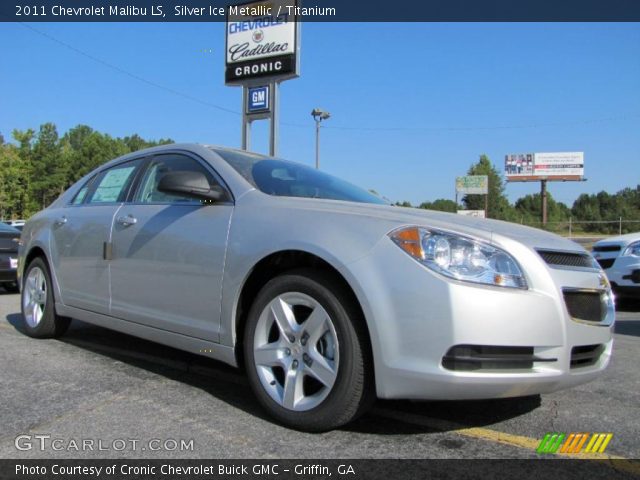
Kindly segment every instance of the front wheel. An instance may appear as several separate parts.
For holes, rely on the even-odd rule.
[[[367,357],[367,340],[359,313],[343,292],[335,288],[331,277],[311,271],[300,271],[276,277],[267,283],[259,293],[248,315],[244,341],[245,362],[251,386],[261,403],[274,417],[287,426],[306,431],[322,431],[332,429],[351,421],[364,411],[373,398],[373,387]]]
[[[22,312],[26,334],[36,338],[44,338],[57,337],[65,333],[70,323],[70,319],[56,314],[50,273],[47,264],[41,257],[36,257],[25,269],[21,299]]]

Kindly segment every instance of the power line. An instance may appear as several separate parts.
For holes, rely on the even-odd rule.
[[[554,127],[567,127],[594,124],[615,122],[640,118],[640,113],[630,113],[621,115],[592,119],[562,122],[539,123],[515,125],[473,126],[405,126],[376,127],[360,126],[341,126],[337,125],[323,126],[323,128],[342,131],[384,132],[421,131],[480,131],[503,130],[532,129]],[[18,22],[24,27],[74,52],[106,67],[150,86],[193,102],[241,117],[241,112],[218,105],[157,83],[97,57],[73,46],[47,33],[33,27],[25,23]],[[302,128],[310,128],[308,124],[281,122],[283,126]]]
[[[223,107],[190,95],[152,81],[126,70],[120,67],[92,55],[50,35],[25,23],[19,23],[24,27],[62,46],[93,61],[145,84],[191,101],[197,103],[229,113],[236,115],[242,115],[234,110]]]
[[[613,122],[640,118],[640,113],[638,114],[627,114],[616,116],[576,121],[514,125],[478,126],[469,126],[451,127],[447,126],[439,127],[432,126],[382,127],[357,127],[337,126],[334,125],[322,127],[328,129],[362,131],[479,131],[496,130],[519,129],[529,129],[566,126],[572,126]]]

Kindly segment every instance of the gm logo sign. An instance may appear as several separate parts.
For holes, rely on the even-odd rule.
[[[269,85],[265,86],[252,87],[248,88],[247,102],[247,113],[258,113],[267,112],[270,110],[269,101]]]

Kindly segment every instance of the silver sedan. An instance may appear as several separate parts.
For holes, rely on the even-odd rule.
[[[520,396],[548,392],[590,381],[604,370],[611,357],[614,308],[610,287],[597,262],[576,243],[545,232],[503,222],[391,206],[372,194],[339,179],[299,164],[227,148],[188,144],[157,147],[115,159],[87,175],[25,224],[18,258],[25,332],[36,338],[63,335],[72,317],[243,367],[259,401],[274,418],[290,427],[311,431],[331,430],[356,418],[377,398],[476,399]]]

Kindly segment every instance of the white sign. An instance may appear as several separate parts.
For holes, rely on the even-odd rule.
[[[534,159],[534,171],[536,175],[543,176],[584,175],[584,156],[583,152],[563,152],[561,153],[536,153]]]
[[[584,175],[584,152],[556,152],[550,153],[511,154],[505,156],[505,173],[508,180],[522,180],[559,179],[580,180]]]
[[[485,211],[483,210],[458,210],[457,213],[458,214],[462,215],[475,217],[480,218],[485,218]]]
[[[488,175],[474,175],[472,176],[456,177],[456,192],[464,194],[488,194]]]
[[[297,0],[269,0],[229,6],[226,27],[226,65],[225,80],[227,84],[245,83],[253,78],[276,77],[292,78],[298,75],[298,65],[297,61],[298,45]]]

